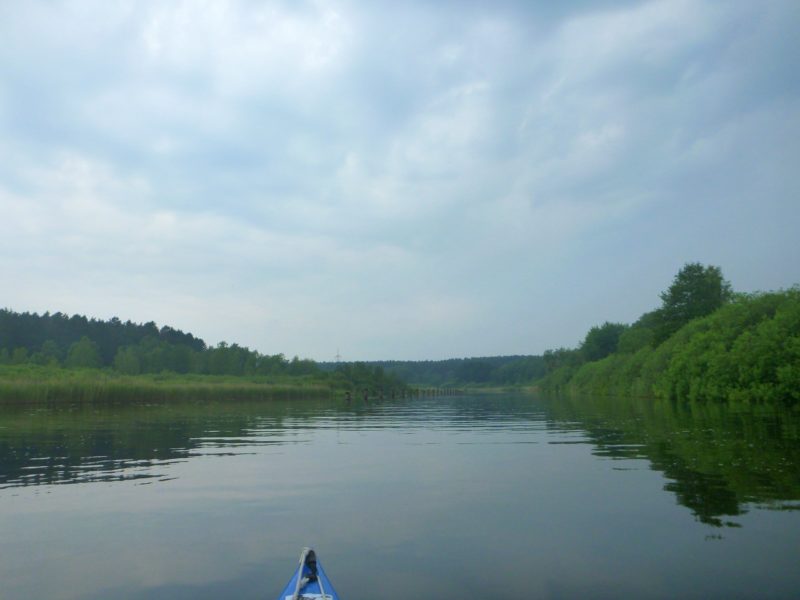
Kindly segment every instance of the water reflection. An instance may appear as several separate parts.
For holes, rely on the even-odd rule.
[[[317,407],[304,403],[301,412],[279,402],[262,403],[230,402],[219,403],[200,402],[164,404],[56,406],[49,408],[3,407],[0,411],[0,489],[35,485],[161,479],[160,467],[187,460],[194,456],[242,454],[237,449],[288,442],[294,438],[292,425],[283,421],[289,419],[310,419]]]
[[[363,432],[392,429],[411,434],[417,430],[470,433],[455,444],[538,444],[591,444],[593,454],[602,459],[647,461],[651,469],[662,472],[667,481],[664,487],[702,523],[715,526],[737,526],[736,518],[752,507],[794,511],[800,498],[800,453],[798,412],[783,407],[694,405],[645,400],[577,399],[539,399],[520,395],[398,400],[367,404],[360,402],[212,402],[39,408],[9,407],[0,408],[0,490],[29,486],[134,480],[143,484],[169,480],[165,466],[203,456],[228,456],[258,453],[265,447],[305,443],[314,429]]]
[[[478,402],[448,403],[401,400],[383,404],[359,402],[332,404],[318,401],[220,402],[70,406],[56,405],[50,408],[14,406],[0,407],[0,489],[26,486],[130,480],[161,479],[160,466],[204,455],[233,455],[251,452],[253,447],[303,442],[304,431],[331,429],[368,431],[390,428],[418,429],[442,427],[453,430],[483,428],[490,430],[513,429],[516,423],[528,429],[532,422],[528,399],[502,402],[489,398]]]
[[[800,438],[798,434],[799,412],[783,406],[765,406],[674,403],[641,399],[578,398],[548,400],[547,405],[556,427],[564,421],[579,422],[593,446],[595,455],[613,459],[647,459],[652,469],[662,472],[668,480],[663,489],[675,494],[677,501],[688,508],[699,521],[708,525],[737,527],[738,523],[729,519],[746,513],[749,505],[756,504],[761,508],[792,510],[797,506],[791,502],[800,498]]]
[[[549,399],[511,395],[362,402],[211,402],[40,408],[0,408],[0,595],[11,600],[182,599],[274,597],[285,584],[300,545],[317,545],[341,594],[351,600],[373,598],[594,597],[632,598],[793,597],[800,586],[795,554],[800,525],[794,510],[799,503],[797,413],[776,408],[673,405],[668,403]]]

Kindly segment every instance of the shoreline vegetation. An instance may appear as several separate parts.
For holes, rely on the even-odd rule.
[[[488,389],[509,389],[516,390],[530,385],[545,374],[545,365],[542,355],[510,355],[436,360],[403,361],[399,360],[369,361],[363,363],[370,367],[380,367],[386,372],[419,387],[455,387],[479,390]],[[322,362],[317,364],[324,370],[334,370],[338,364]]]
[[[542,356],[484,357],[435,361],[317,362],[296,357],[288,359],[282,354],[266,355],[235,344],[220,343],[212,347],[193,335],[168,326],[159,327],[153,322],[140,324],[113,318],[107,321],[60,313],[20,313],[0,308],[0,403],[29,402],[77,402],[204,398],[228,399],[323,398],[375,399],[413,395],[453,395],[467,388],[482,393],[517,390],[544,373]]]
[[[405,393],[410,389],[403,381],[378,367],[355,363],[341,365],[330,371],[322,371],[314,361],[294,357],[290,361],[281,354],[269,356],[232,344],[221,343],[209,348],[203,340],[168,327],[157,328],[154,323],[140,325],[117,320],[98,321],[79,316],[68,317],[60,313],[39,315],[0,310],[0,403],[103,402],[198,399],[222,399],[255,400],[346,397],[348,393],[360,398]]]
[[[339,391],[330,382],[306,376],[277,378],[164,373],[128,375],[102,369],[69,369],[32,365],[1,365],[0,370],[0,403],[108,402],[225,399],[250,400],[330,398]]]
[[[663,304],[630,325],[610,322],[591,328],[578,348],[549,350],[542,355],[485,357],[424,361],[388,361],[329,363],[260,353],[234,344],[220,343],[212,347],[199,338],[168,326],[88,319],[80,315],[20,313],[0,308],[0,402],[32,402],[188,398],[223,398],[256,399],[313,397],[378,398],[398,395],[451,395],[460,391],[487,393],[525,391],[554,394],[611,396],[691,401],[800,403],[800,288],[750,294],[734,293],[718,267],[689,262],[678,272],[669,288],[660,295]]]
[[[25,364],[21,365],[0,365],[0,404],[41,403],[70,403],[160,401],[183,400],[266,400],[360,398],[370,399],[413,393],[412,388],[377,369],[355,364],[334,373],[317,373],[309,375],[285,375],[281,376],[188,374],[169,372],[129,375],[106,368],[69,368]]]
[[[287,359],[283,354],[265,355],[238,345],[222,342],[210,347],[201,339],[168,326],[158,328],[154,322],[139,324],[114,318],[107,321],[91,319],[79,315],[19,313],[4,308],[0,312],[0,402],[120,401],[160,399],[258,399],[344,397],[349,393],[353,396],[369,398],[408,392],[409,388],[402,380],[379,367],[356,363],[342,364],[325,372],[312,360],[297,358]]]
[[[661,294],[662,307],[644,315],[631,326],[611,322],[590,329],[580,347],[545,352],[547,374],[537,383],[540,391],[558,394],[653,398],[677,401],[744,402],[800,404],[800,286],[781,291],[746,294],[733,293],[718,268],[691,263],[681,270],[668,290]]]

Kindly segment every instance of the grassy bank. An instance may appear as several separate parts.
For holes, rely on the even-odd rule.
[[[540,388],[546,391],[603,395],[651,397],[682,400],[800,403],[800,289],[794,288],[787,291],[739,296],[710,315],[690,321],[660,344],[646,343],[629,351],[617,351],[601,359],[576,365],[562,365],[546,376],[540,383]]]
[[[30,365],[0,365],[0,403],[32,402],[87,402],[149,400],[237,399],[241,400],[307,398],[330,397],[334,392],[335,382],[310,376],[280,376],[276,377],[254,376],[224,376],[162,373],[158,374],[126,375],[103,369],[67,369]]]

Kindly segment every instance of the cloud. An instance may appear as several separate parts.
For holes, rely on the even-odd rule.
[[[790,285],[799,279],[795,230],[800,219],[793,166],[798,158],[798,43],[791,27],[799,15],[795,3],[691,2],[681,0],[572,2],[541,6],[518,2],[482,3],[230,2],[27,3],[0,7],[2,85],[0,89],[0,274],[8,283],[5,303],[19,310],[61,310],[169,323],[215,341],[226,339],[271,352],[328,357],[338,348],[351,358],[414,357],[533,352],[570,343],[598,321],[634,318],[657,303],[657,295],[685,260],[712,261],[749,289]],[[749,240],[749,257],[736,238]]]

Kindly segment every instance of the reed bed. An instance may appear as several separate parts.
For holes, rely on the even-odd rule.
[[[23,403],[51,403],[68,402],[73,403],[184,400],[256,400],[318,398],[330,397],[333,393],[330,384],[310,378],[294,377],[271,378],[263,377],[234,377],[203,375],[152,374],[132,376],[118,374],[111,371],[88,369],[73,370],[23,365],[0,367],[0,403],[6,404]]]

